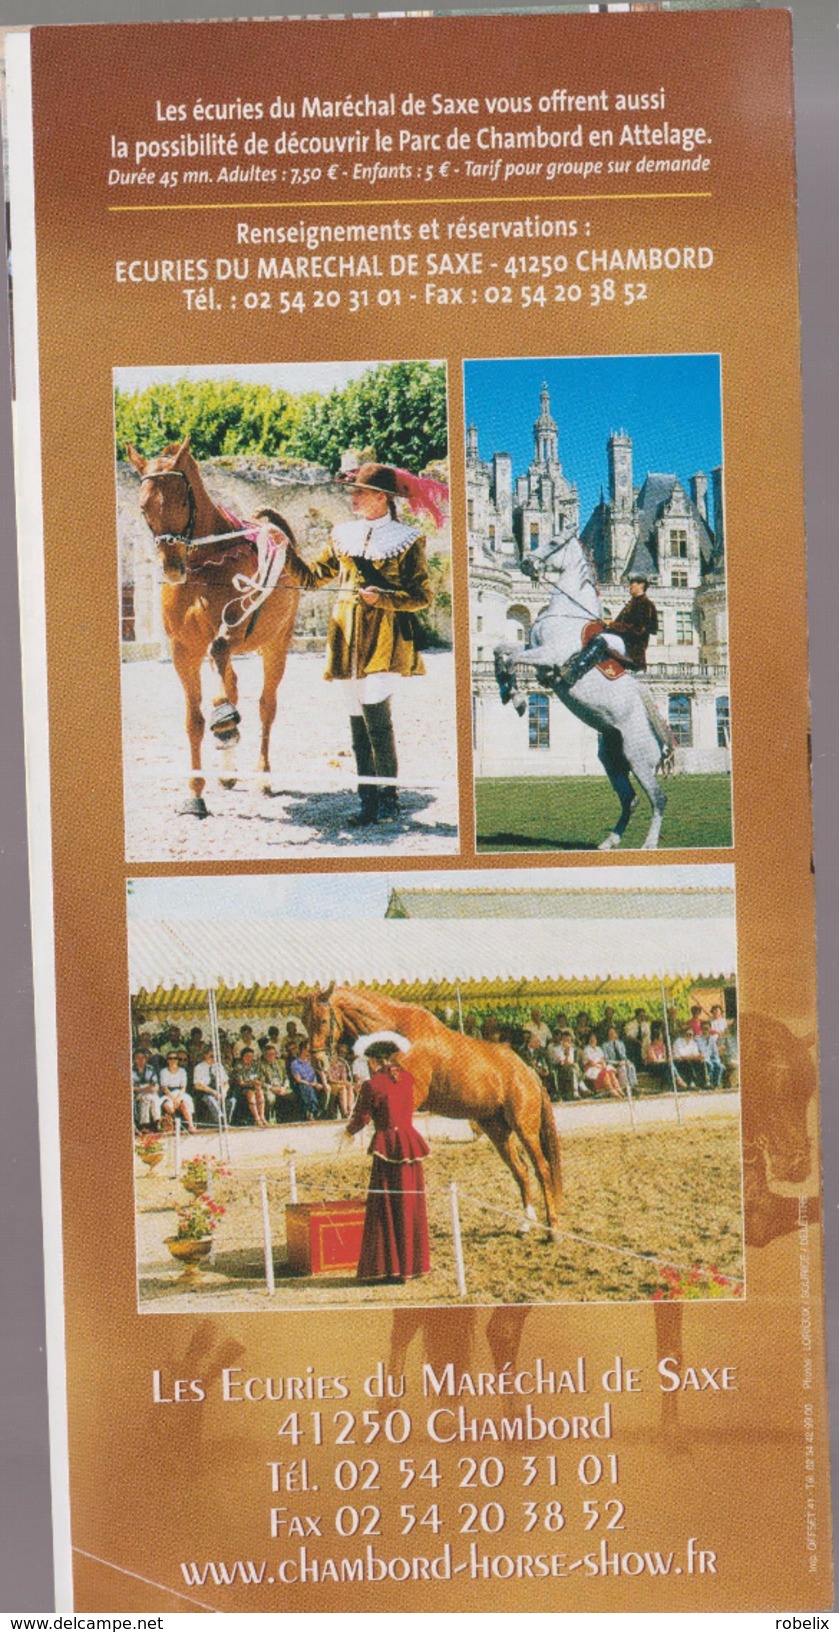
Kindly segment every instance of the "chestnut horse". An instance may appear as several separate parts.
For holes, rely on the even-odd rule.
[[[277,708],[277,691],[284,673],[300,591],[283,577],[249,615],[241,586],[254,576],[257,558],[253,540],[258,527],[236,522],[209,497],[186,436],[181,443],[171,444],[147,460],[128,444],[125,453],[140,476],[140,509],[155,539],[163,571],[162,610],[164,628],[170,642],[173,662],[184,692],[192,771],[199,774],[205,722],[202,710],[201,669],[207,655],[219,673],[222,693],[214,698],[210,726],[224,755],[225,788],[236,785],[230,753],[239,736],[238,687],[232,657],[257,651],[263,660],[263,686],[260,699],[261,743],[257,771],[270,772],[269,739]],[[205,778],[195,773],[190,779],[191,798],[181,813],[204,817],[209,814],[203,796]],[[275,512],[264,511],[260,514],[294,542],[290,526]]]
[[[534,1072],[505,1044],[488,1043],[453,1032],[422,1007],[399,1002],[379,993],[335,986],[334,982],[327,989],[309,994],[303,1002],[303,1019],[313,1051],[330,1050],[342,1037],[351,1039],[382,1029],[398,1031],[411,1042],[410,1052],[404,1056],[404,1064],[414,1079],[414,1108],[475,1123],[485,1132],[512,1173],[521,1194],[525,1214],[518,1233],[527,1234],[536,1219],[530,1174],[521,1146],[533,1164],[543,1196],[551,1238],[558,1240],[558,1206],[562,1198],[560,1143],[547,1093]]]

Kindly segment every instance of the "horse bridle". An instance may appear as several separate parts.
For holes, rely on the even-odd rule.
[[[584,613],[586,619],[591,620],[595,615],[558,582],[554,589],[574,606]],[[544,568],[553,556],[563,549],[572,541],[569,537],[561,540],[542,557],[539,564]]]
[[[197,570],[195,566],[189,567],[191,554],[209,544],[240,541],[249,534],[247,526],[228,532],[193,538],[197,512],[197,505],[194,490],[185,472],[178,468],[172,468],[142,475],[141,483],[171,476],[180,477],[186,485],[188,516],[185,530],[179,533],[168,532],[154,535],[157,544],[167,544],[178,543],[184,546],[186,564],[189,570]],[[198,565],[207,565],[212,563],[202,562]]]
[[[141,487],[144,482],[153,482],[166,477],[178,477],[184,481],[186,489],[188,518],[185,531],[178,533],[167,532],[155,535],[157,543],[182,543],[188,551],[196,544],[204,541],[193,541],[193,536],[197,509],[194,491],[185,472],[178,468],[172,468],[143,475],[141,481]]]

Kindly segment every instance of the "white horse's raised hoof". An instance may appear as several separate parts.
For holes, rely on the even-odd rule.
[[[610,851],[616,849],[620,846],[621,836],[613,831],[598,845],[598,851]]]

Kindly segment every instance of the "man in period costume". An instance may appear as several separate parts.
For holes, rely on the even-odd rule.
[[[617,655],[627,667],[642,672],[646,669],[646,651],[651,636],[658,632],[657,608],[647,596],[648,580],[642,573],[632,573],[629,580],[630,598],[616,618],[604,621],[604,630],[590,639],[580,652],[574,654],[557,672],[557,682],[570,689],[590,670],[611,655]]]
[[[391,713],[391,697],[398,677],[420,676],[426,672],[419,650],[417,615],[431,604],[424,534],[415,523],[405,524],[397,518],[397,499],[406,500],[412,512],[425,511],[441,526],[447,490],[442,484],[375,461],[350,455],[344,460],[339,477],[351,495],[353,518],[336,525],[326,548],[310,565],[289,545],[285,566],[291,579],[306,589],[316,590],[338,579],[338,590],[328,625],[326,680],[340,682],[346,697],[359,785],[360,810],[349,825],[362,826],[399,817],[397,786],[398,762]]]

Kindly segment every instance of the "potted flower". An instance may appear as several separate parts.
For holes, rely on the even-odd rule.
[[[184,1188],[196,1198],[204,1195],[208,1188],[208,1184],[218,1179],[230,1176],[231,1168],[213,1155],[198,1155],[184,1162],[181,1166],[179,1176]]]
[[[135,1153],[146,1166],[150,1175],[163,1159],[164,1151],[164,1144],[162,1138],[157,1133],[142,1131],[135,1138]]]
[[[175,1235],[166,1238],[165,1243],[172,1257],[184,1264],[184,1273],[182,1279],[188,1283],[195,1281],[200,1274],[200,1263],[209,1256],[213,1243],[213,1235],[225,1210],[224,1206],[204,1193],[177,1209],[177,1227]]]

